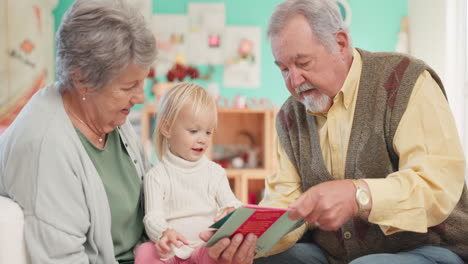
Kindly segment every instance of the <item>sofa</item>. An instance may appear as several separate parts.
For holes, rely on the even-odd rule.
[[[22,210],[19,205],[12,200],[6,197],[0,196],[0,263],[29,264],[30,262],[27,257],[25,241],[23,229],[24,229],[24,215]]]

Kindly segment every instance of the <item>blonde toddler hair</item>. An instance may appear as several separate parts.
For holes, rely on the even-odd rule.
[[[197,115],[203,111],[213,111],[215,115],[215,126],[217,122],[217,118],[216,105],[211,95],[202,87],[193,83],[183,82],[177,84],[166,91],[159,102],[158,109],[156,113],[156,125],[153,137],[154,145],[158,159],[161,160],[167,150],[167,139],[162,132],[164,124],[170,128],[174,125],[182,108],[187,105],[191,105],[191,112],[195,115]]]

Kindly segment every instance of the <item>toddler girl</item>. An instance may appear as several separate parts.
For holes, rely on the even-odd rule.
[[[203,242],[199,237],[200,232],[207,229],[213,222],[241,205],[232,192],[224,168],[211,161],[204,155],[211,142],[213,132],[217,123],[217,110],[214,101],[205,89],[195,84],[189,83],[179,83],[168,90],[161,100],[157,113],[157,122],[154,134],[154,142],[159,162],[147,174],[144,179],[145,211],[144,223],[148,235],[153,242],[144,243],[136,251],[136,264],[177,263],[201,263],[205,264],[214,263],[209,257]]]

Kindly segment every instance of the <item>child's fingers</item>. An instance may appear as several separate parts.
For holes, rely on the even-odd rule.
[[[177,239],[183,243],[183,244],[188,245],[189,243],[188,241],[185,237],[180,234],[177,236]]]
[[[236,209],[233,207],[229,207],[225,209],[224,209],[222,213],[214,219],[214,222],[216,222],[223,218],[224,217],[228,214],[234,211]]]
[[[178,249],[181,246],[179,242],[177,241],[179,241],[177,236],[175,235],[171,236],[169,238],[170,243],[171,243],[177,247]]]
[[[222,218],[227,214],[223,213],[222,214],[215,218],[214,221],[215,222],[216,222],[222,219]]]
[[[166,253],[171,251],[171,250],[168,239],[169,238],[163,237],[158,244],[160,247],[162,251]]]
[[[156,251],[158,254],[158,255],[162,257],[165,253],[164,250],[163,251],[161,247],[158,242],[157,244],[156,242],[155,247]]]

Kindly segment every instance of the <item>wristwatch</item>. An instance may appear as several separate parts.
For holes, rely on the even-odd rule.
[[[352,181],[356,188],[356,193],[355,195],[357,203],[359,207],[358,216],[362,216],[365,211],[369,209],[370,203],[370,195],[368,190],[363,185],[360,181],[361,180],[352,180]]]

